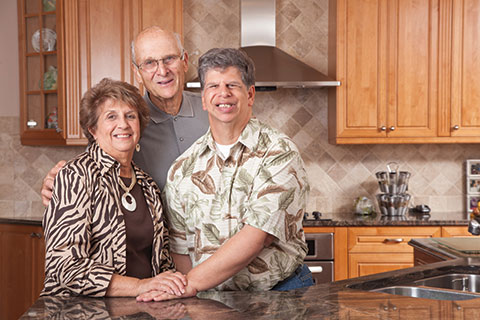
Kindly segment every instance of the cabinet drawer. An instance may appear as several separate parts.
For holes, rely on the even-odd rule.
[[[413,252],[413,248],[407,244],[411,238],[416,238],[441,237],[441,227],[357,227],[354,228],[348,228],[348,252],[351,253],[359,252],[372,253],[392,253]]]

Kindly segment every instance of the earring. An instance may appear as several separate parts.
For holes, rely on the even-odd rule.
[[[135,149],[138,153],[139,152],[141,148],[140,144],[137,143],[135,147]]]

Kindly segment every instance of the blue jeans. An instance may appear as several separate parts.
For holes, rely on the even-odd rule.
[[[302,288],[307,287],[314,285],[312,274],[309,269],[307,265],[304,264],[298,268],[293,272],[291,276],[276,284],[271,290],[280,291],[284,291]]]

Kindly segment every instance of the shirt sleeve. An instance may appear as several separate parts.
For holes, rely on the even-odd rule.
[[[100,297],[105,295],[113,273],[114,267],[101,264],[91,259],[89,255],[91,245],[91,194],[85,187],[84,180],[80,174],[64,167],[56,176],[52,198],[45,212],[43,221],[46,243],[46,251],[45,272],[46,278],[44,292],[63,294],[67,291],[74,295],[86,295]],[[110,255],[109,251],[100,254]],[[103,247],[101,250],[112,250]],[[110,231],[106,229],[106,234]]]
[[[262,230],[274,236],[282,241],[287,241],[294,237],[299,237],[296,233],[300,231],[302,227],[302,220],[306,205],[309,190],[309,186],[304,167],[303,162],[295,145],[289,140],[281,140],[281,142],[268,150],[258,172],[253,178],[252,192],[250,197],[246,206],[245,219],[245,223]]]
[[[188,247],[188,242],[186,238],[186,214],[180,198],[177,192],[177,189],[174,184],[169,181],[167,181],[164,192],[164,196],[166,207],[166,214],[168,225],[170,244],[170,251],[179,254],[189,254]]]

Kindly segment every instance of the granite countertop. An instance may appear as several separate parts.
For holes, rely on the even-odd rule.
[[[346,286],[360,286],[364,289],[372,289],[392,285],[407,280],[416,280],[449,272],[478,272],[480,268],[480,259],[456,259],[443,262],[324,284],[314,286],[304,289],[285,292],[201,292],[196,297],[165,302],[137,303],[134,298],[96,298],[74,297],[70,298],[40,297],[31,308],[25,312],[21,319],[55,318],[59,319],[74,318],[107,319],[229,319],[329,319],[369,318],[376,319],[383,318],[418,319],[420,314],[427,319],[446,319],[464,315],[458,313],[469,308],[480,309],[480,299],[457,301],[445,301],[417,298],[353,289]]]
[[[375,213],[371,215],[358,215],[350,212],[348,213],[339,213],[321,216],[322,220],[304,220],[303,225],[306,227],[338,227],[361,226],[433,226],[450,225],[467,226],[469,221],[468,213],[462,212],[449,212],[445,213],[433,212],[428,215],[409,213],[403,216],[385,216]],[[5,218],[0,218],[0,223],[9,223],[35,225],[41,226],[42,222],[42,217],[36,216],[23,216],[25,217]]]
[[[27,225],[42,226],[42,217],[36,216],[24,216],[20,217],[14,217],[8,218],[4,217],[0,217],[0,223],[7,224],[16,224]]]
[[[480,254],[466,254],[456,250],[447,247],[440,244],[436,239],[442,239],[440,238],[416,238],[410,240],[409,243],[412,247],[421,249],[439,258],[444,260],[448,259],[465,258],[480,258]]]
[[[445,225],[456,226],[467,226],[469,222],[469,217],[467,213],[463,212],[432,212],[429,214],[425,215],[417,213],[408,213],[402,216],[386,216],[376,213],[369,215],[360,215],[350,212],[348,213],[338,213],[332,216],[326,214],[321,216],[322,220],[304,220],[303,226],[308,227],[340,227],[363,226],[440,226]]]

